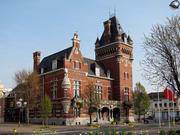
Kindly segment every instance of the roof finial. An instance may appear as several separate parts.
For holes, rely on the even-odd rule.
[[[109,20],[111,16],[110,10],[109,8]]]
[[[116,16],[116,6],[114,6],[114,16]]]
[[[79,40],[78,31],[75,31],[73,38],[75,41],[76,39]]]

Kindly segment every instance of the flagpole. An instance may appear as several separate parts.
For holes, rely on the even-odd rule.
[[[160,111],[159,98],[159,88],[158,91],[158,105],[159,117],[159,128],[161,128],[161,121],[160,114],[161,112]]]
[[[171,128],[170,121],[170,108],[169,104],[170,104],[169,96],[169,92],[167,92],[168,100],[168,118],[169,130]]]

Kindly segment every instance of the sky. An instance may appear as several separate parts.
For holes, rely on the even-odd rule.
[[[148,35],[151,31],[152,26],[156,24],[163,24],[166,20],[167,17],[169,17],[180,14],[180,9],[176,10],[169,9],[169,4],[172,0],[98,0],[28,0],[1,0],[0,3],[0,80],[6,88],[13,88],[17,85],[14,80],[14,73],[23,69],[31,70],[33,66],[33,59],[32,54],[36,51],[41,51],[41,58],[54,53],[71,46],[73,34],[77,32],[81,41],[80,45],[83,56],[94,59],[94,49],[97,36],[100,37],[103,31],[103,22],[109,19],[109,15],[116,15],[125,32],[130,35],[134,42],[133,48],[134,46],[133,77],[133,82],[134,84],[139,81],[143,84],[148,92],[155,91],[146,79],[142,75],[143,72],[140,63],[144,55],[143,47],[144,35]]]

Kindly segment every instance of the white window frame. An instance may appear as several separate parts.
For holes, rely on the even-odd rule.
[[[79,97],[80,97],[80,88],[81,82],[79,80],[75,80],[74,83],[74,89],[73,87],[74,92],[74,96]]]
[[[52,63],[52,70],[58,69],[57,68],[57,60],[53,60]]]
[[[57,91],[58,87],[57,82],[57,80],[53,81],[52,80],[51,88],[52,94],[52,98],[53,100],[57,99],[57,93],[58,95]]]
[[[102,86],[98,85],[96,85],[95,94],[95,98],[99,100],[103,99],[102,98]]]

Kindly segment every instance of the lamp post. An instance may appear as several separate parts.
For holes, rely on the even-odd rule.
[[[27,103],[28,102],[23,102],[23,99],[21,97],[17,102],[16,104],[19,109],[19,119],[18,126],[20,126],[20,120],[21,122],[20,117],[21,108],[22,108],[26,107]]]
[[[180,1],[178,0],[174,0],[168,5],[173,9],[178,9],[180,6]]]

